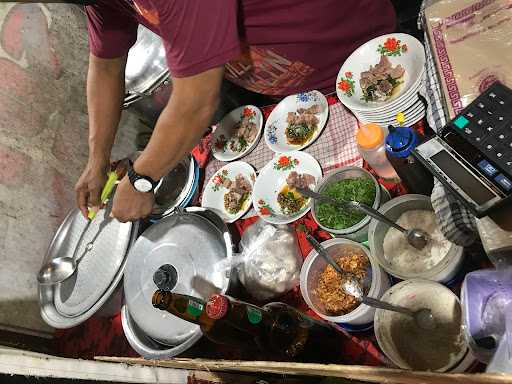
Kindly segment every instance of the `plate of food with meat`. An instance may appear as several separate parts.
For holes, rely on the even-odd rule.
[[[351,110],[362,111],[370,111],[385,110],[392,105],[398,105],[411,97],[415,96],[421,82],[424,71],[425,59],[424,47],[417,39],[410,35],[401,33],[394,33],[377,37],[369,41],[358,48],[348,57],[341,67],[336,80],[336,90],[339,100]]]
[[[219,123],[214,131],[212,138],[212,151],[215,158],[221,161],[232,161],[240,158],[250,153],[257,145],[261,136],[263,124],[263,116],[261,111],[256,107],[252,105],[246,105],[235,109],[226,115]]]
[[[298,151],[293,151],[276,155],[273,160],[262,168],[254,185],[253,204],[256,211],[262,219],[272,224],[288,224],[304,216],[311,209],[311,201],[297,192],[296,187],[309,188],[314,190],[322,175],[321,168],[317,160],[307,153]]]
[[[254,183],[256,179],[256,174],[252,166],[245,162],[237,161],[228,164],[217,171],[209,180],[204,190],[201,204],[203,208],[211,209],[221,217],[225,222],[230,223],[234,222],[248,212],[252,203],[252,196]]]
[[[282,100],[274,109],[271,113],[265,124],[264,134],[266,143],[269,148],[276,153],[280,153],[303,149],[310,145],[318,138],[325,126],[328,118],[329,110],[327,101],[324,95],[318,91],[314,90],[289,96]]]

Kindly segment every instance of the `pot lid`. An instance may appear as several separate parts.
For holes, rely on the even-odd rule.
[[[182,161],[162,179],[162,183],[155,189],[155,203],[152,216],[160,216],[164,214],[169,213],[183,202],[189,193],[194,181],[195,173],[195,164],[190,155]]]
[[[136,43],[132,47],[129,51],[127,61],[125,72],[126,93],[141,94],[147,91],[161,81],[168,77],[168,68],[166,60],[165,50],[161,38],[146,27],[139,25]]]
[[[198,332],[198,326],[180,319],[169,313],[155,308],[151,305],[153,293],[158,289],[164,289],[205,299],[214,293],[226,291],[230,277],[220,265],[232,253],[227,247],[224,235],[212,222],[199,214],[180,211],[165,218],[153,225],[141,235],[129,253],[124,279],[125,300],[130,314],[134,321],[145,334],[162,344],[174,346],[184,343]]]
[[[139,224],[127,223],[121,223],[114,219],[105,216],[105,210],[100,210],[88,226],[88,220],[83,217],[78,209],[74,209],[67,217],[57,232],[48,250],[44,263],[54,258],[61,257],[81,257],[75,274],[60,284],[54,285],[39,285],[40,300],[42,315],[46,322],[50,325],[57,328],[65,328],[74,326],[84,321],[95,313],[111,295],[121,278],[125,263],[128,250],[136,234]]]

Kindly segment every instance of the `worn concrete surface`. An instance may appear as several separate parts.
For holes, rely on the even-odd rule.
[[[74,205],[73,187],[87,159],[87,120],[85,96],[85,82],[88,52],[84,13],[74,5],[51,5],[0,3],[0,266],[0,324],[4,324],[38,330],[49,330],[39,315],[36,274],[52,236],[65,215]],[[135,137],[139,124],[136,118],[125,112],[113,156],[118,158],[135,150]]]

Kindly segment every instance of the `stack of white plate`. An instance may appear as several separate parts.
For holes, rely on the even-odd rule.
[[[425,94],[425,54],[423,45],[414,37],[406,34],[396,33],[375,38],[364,44],[353,52],[341,67],[336,82],[337,97],[362,123],[376,123],[384,127],[396,123],[396,115],[401,112],[405,114],[405,125],[409,126],[421,120],[425,115],[425,106],[420,96]],[[381,55],[386,55],[393,67],[400,65],[405,69],[405,73],[397,90],[391,98],[382,102],[368,102],[364,100],[362,90],[359,84],[361,73],[368,70],[371,65],[375,65],[380,61]]]

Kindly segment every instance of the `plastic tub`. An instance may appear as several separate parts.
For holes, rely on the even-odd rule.
[[[301,269],[300,282],[300,287],[303,298],[311,309],[321,317],[326,320],[337,323],[349,331],[360,331],[372,328],[375,309],[362,304],[348,314],[340,316],[331,316],[323,312],[313,292],[316,279],[318,274],[326,268],[327,264],[321,256],[313,249],[305,260]],[[356,242],[346,239],[334,238],[321,243],[331,256],[335,256],[334,250],[346,247],[354,247],[363,250],[370,262],[371,267],[372,279],[369,291],[367,296],[378,298],[390,287],[390,281],[388,276],[379,266],[377,262],[371,255],[367,248]]]
[[[450,290],[439,283],[420,279],[414,279],[401,282],[385,292],[381,299],[392,304],[404,306],[415,310],[424,307],[431,309],[438,324],[437,331],[412,330],[404,322],[407,316],[394,312],[377,309],[375,315],[375,334],[380,347],[388,358],[397,366],[403,369],[426,370],[431,370],[439,372],[461,372],[470,367],[474,361],[463,334],[461,306],[458,297]],[[443,352],[443,340],[449,332],[453,332],[452,338],[459,346]],[[454,323],[452,330],[444,324]],[[422,345],[431,350],[430,351],[422,350]],[[440,359],[435,361],[434,357]]]
[[[380,185],[372,174],[362,168],[353,166],[340,168],[324,176],[320,183],[317,185],[316,192],[322,193],[328,185],[334,182],[345,179],[353,179],[362,177],[366,177],[372,180],[375,186],[376,195],[373,205],[373,209],[378,209],[382,204],[390,199],[390,196],[386,189]],[[312,208],[312,214],[314,219],[319,226],[326,231],[336,236],[342,236],[349,239],[360,242],[366,241],[368,238],[368,228],[370,221],[370,217],[368,216],[364,217],[359,223],[347,228],[339,230],[327,227],[321,224],[317,217],[316,213],[318,205],[317,201],[313,201]]]
[[[431,280],[443,283],[447,283],[455,277],[462,266],[463,260],[463,247],[453,244],[443,259],[435,266],[427,270],[415,273],[402,271],[388,262],[384,256],[383,246],[384,238],[389,228],[387,225],[379,221],[372,219],[369,226],[369,245],[373,255],[375,256],[381,266],[390,274],[395,277],[403,280],[417,278]],[[382,205],[379,211],[392,220],[397,220],[401,214],[409,210],[433,210],[429,196],[413,194],[408,194],[393,199]]]

